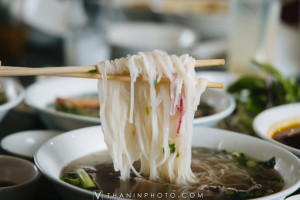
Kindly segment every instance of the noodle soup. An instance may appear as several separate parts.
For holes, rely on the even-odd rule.
[[[245,199],[265,196],[279,191],[283,188],[284,184],[283,180],[277,171],[273,168],[275,164],[275,158],[271,158],[266,161],[258,161],[239,152],[230,153],[224,150],[216,150],[204,148],[192,148],[192,162],[191,167],[193,172],[197,178],[197,182],[189,186],[185,185],[181,186],[164,182],[158,179],[155,181],[150,181],[146,178],[137,177],[134,173],[131,173],[131,179],[120,180],[120,172],[115,172],[112,161],[107,151],[105,151],[90,155],[77,160],[67,166],[61,173],[61,179],[66,182],[85,189],[93,191],[98,190],[105,194],[115,195],[122,198],[147,199],[147,195],[151,194],[158,198],[163,194],[164,199],[173,199],[172,196],[174,195],[183,199]],[[140,168],[140,162],[133,163],[138,171]]]

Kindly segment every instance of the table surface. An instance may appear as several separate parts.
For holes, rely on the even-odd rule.
[[[33,112],[27,112],[21,111],[18,109],[14,109],[9,112],[0,125],[0,140],[9,134],[21,131],[30,130],[36,130],[47,129],[37,115]],[[61,200],[58,193],[55,189],[53,185],[46,177],[42,176],[41,178],[33,200]],[[0,154],[2,154],[11,155],[7,152],[5,152],[0,146]],[[300,194],[300,189],[299,189],[293,194]],[[33,160],[29,161],[33,162]]]

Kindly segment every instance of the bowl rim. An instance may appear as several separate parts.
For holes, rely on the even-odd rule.
[[[34,176],[30,179],[22,183],[11,186],[5,187],[0,187],[0,192],[4,191],[9,190],[27,185],[36,181],[40,178],[41,174],[38,167],[33,163],[25,159],[13,156],[7,155],[0,155],[0,159],[3,158],[9,159],[12,160],[16,160],[14,161],[25,163],[32,167],[32,169],[36,172]]]
[[[14,85],[15,86],[17,91],[17,95],[16,98],[11,99],[9,98],[7,102],[1,105],[0,106],[0,112],[2,112],[10,109],[16,106],[17,105],[24,99],[25,95],[25,90],[24,88],[16,79],[4,77],[1,77],[1,81],[2,80],[5,82],[11,80]]]
[[[55,177],[44,170],[39,163],[38,157],[38,153],[40,149],[49,142],[49,141],[44,144],[40,148],[35,154],[34,159],[35,164],[41,172],[44,175],[49,179],[57,184],[61,185],[68,188],[74,189],[75,191],[84,193],[86,195],[91,195],[95,194],[91,191],[86,190],[82,188],[77,187],[67,183]],[[282,147],[266,141],[248,135],[242,134],[236,132],[220,129],[208,127],[196,127],[199,128],[209,130],[213,131],[213,130],[221,132],[223,132],[223,134],[238,134],[239,137],[242,137],[247,138],[253,140],[257,140],[282,151],[289,155],[292,159],[298,160],[298,164],[300,168],[300,162],[298,158],[293,154]],[[273,199],[273,197],[275,197],[280,193],[282,197],[287,197],[285,196],[289,195],[295,191],[300,187],[300,178],[295,184],[276,193],[267,196],[256,198],[254,199],[262,199],[266,200]],[[74,130],[66,132],[66,133],[59,135],[53,138],[54,139],[58,139],[61,137],[66,137],[66,135],[71,135],[84,129],[100,128],[102,126],[97,126],[87,127]],[[102,195],[103,198],[118,199],[118,200],[121,198],[114,198],[114,197],[103,194]]]
[[[260,137],[264,139],[282,147],[300,156],[300,149],[295,148],[284,144],[277,141],[269,137],[264,133],[262,131],[259,127],[258,124],[259,121],[263,119],[260,118],[264,118],[269,115],[269,112],[276,111],[276,110],[288,108],[293,107],[300,107],[300,103],[292,103],[290,104],[286,104],[273,107],[265,110],[260,113],[255,117],[253,121],[252,126],[254,130],[258,135]]]

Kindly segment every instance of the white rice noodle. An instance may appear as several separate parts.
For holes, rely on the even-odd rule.
[[[158,50],[151,52],[139,53],[135,55],[110,61],[101,62],[97,64],[99,72],[103,73],[103,79],[99,81],[99,97],[101,104],[100,118],[105,139],[110,155],[113,160],[115,170],[121,173],[121,179],[126,179],[130,177],[130,169],[138,176],[143,176],[153,180],[159,180],[181,185],[192,184],[197,180],[191,169],[191,141],[193,129],[192,124],[195,111],[200,100],[201,94],[205,91],[207,80],[205,79],[197,80],[194,69],[195,59],[187,55],[177,56],[173,55],[169,55],[165,52]],[[106,74],[129,74],[131,77],[131,82],[121,82],[106,79]],[[141,167],[140,171],[136,170],[132,164],[136,161],[141,161]],[[170,83],[160,82],[161,78],[168,78]],[[136,82],[137,77],[143,77],[144,81]],[[175,149],[169,146],[175,145]]]

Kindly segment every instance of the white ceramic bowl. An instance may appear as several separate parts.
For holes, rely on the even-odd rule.
[[[0,105],[0,122],[1,122],[10,109],[11,109],[20,103],[23,99],[25,95],[25,93],[24,89],[19,82],[14,79],[10,78],[5,78],[1,77],[0,79],[0,83],[1,89],[3,89],[5,93],[8,98],[8,102],[4,103],[5,104]]]
[[[88,79],[68,78],[54,78],[49,80],[39,81],[28,87],[26,93],[25,100],[26,104],[27,104],[35,109],[43,121],[49,129],[62,130],[71,130],[88,126],[100,124],[100,120],[97,118],[66,113],[57,111],[53,109],[48,108],[47,105],[55,102],[56,97],[65,97],[76,96],[91,93],[97,92],[97,80]]]
[[[72,199],[73,200],[88,200],[93,198],[93,192],[78,188],[64,182],[59,179],[62,169],[70,163],[84,156],[106,149],[102,132],[100,126],[96,126],[77,130],[66,133],[49,140],[39,149],[35,156],[35,162],[41,172],[53,182],[64,200]],[[253,137],[213,128],[198,127],[194,127],[194,132],[192,142],[193,147],[203,147],[225,149],[229,151],[235,151],[239,150],[250,156],[260,160],[266,160],[274,156],[276,157],[276,163],[275,167],[281,174],[285,182],[285,186],[282,191],[259,199],[264,200],[275,200],[282,199],[286,196],[292,193],[300,187],[300,162],[298,158],[286,150],[276,145]]]
[[[292,122],[299,122],[300,124],[300,103],[296,103],[292,104],[288,104],[271,108],[266,110],[262,112],[258,115],[255,118],[253,122],[253,127],[257,134],[261,137],[278,145],[283,147],[292,152],[300,156],[300,150],[286,145],[276,141],[273,139],[271,137],[275,130],[273,129],[280,128],[277,126],[283,126],[288,124]]]
[[[35,153],[41,145],[51,138],[56,136],[61,133],[60,131],[48,130],[28,130],[30,131],[25,131],[12,134],[9,135],[5,137],[1,140],[1,148],[6,151],[13,154],[23,157],[28,158],[33,158]]]

